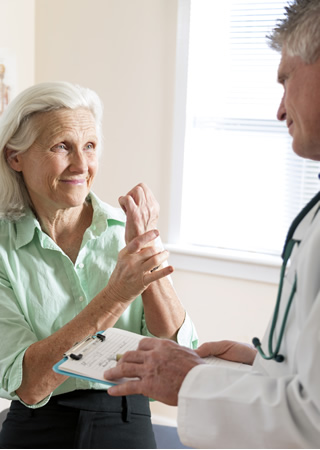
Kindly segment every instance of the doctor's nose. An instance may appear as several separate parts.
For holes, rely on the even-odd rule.
[[[277,113],[277,118],[279,121],[283,121],[286,120],[286,109],[284,103],[284,96],[283,96],[280,103]]]

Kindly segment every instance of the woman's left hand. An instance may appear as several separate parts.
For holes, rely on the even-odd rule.
[[[119,198],[119,203],[121,207],[126,214],[127,218],[125,233],[125,239],[127,244],[136,237],[143,234],[148,231],[157,228],[157,222],[158,220],[160,207],[149,187],[143,183],[140,183],[127,193],[126,195]]]

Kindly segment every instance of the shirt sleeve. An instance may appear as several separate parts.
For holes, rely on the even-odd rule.
[[[186,312],[185,320],[184,321],[178,332],[177,337],[177,341],[180,345],[188,347],[192,349],[196,349],[198,346],[198,336],[194,325],[188,313]]]
[[[32,334],[16,303],[12,288],[1,277],[0,284],[0,305],[1,311],[0,324],[2,335],[4,338],[0,347],[0,388],[6,391],[10,396],[14,396],[15,390],[20,386],[22,379],[22,363],[25,352],[30,343],[34,342]]]
[[[20,307],[17,302],[12,288],[9,283],[1,273],[0,275],[0,308],[1,312],[0,319],[0,325],[2,334],[5,338],[2,340],[0,348],[0,395],[10,400],[19,400],[24,404],[15,392],[21,385],[23,373],[23,360],[25,352],[30,345],[37,341],[36,337],[27,321],[23,315]],[[50,396],[35,405],[25,405],[29,407],[36,408],[44,405],[49,400]]]
[[[192,349],[196,349],[198,345],[198,336],[194,325],[190,317],[186,311],[186,313],[184,321],[177,334],[177,343],[180,345],[185,346]],[[144,326],[143,327],[144,330],[143,334],[149,337],[155,337],[148,329],[146,325],[145,318],[143,318],[143,322]]]
[[[307,319],[302,327],[296,347],[295,358],[292,362],[293,370],[285,375],[273,376],[253,368],[247,372],[221,366],[199,365],[192,369],[185,378],[179,394],[178,407],[178,428],[180,437],[183,443],[191,447],[214,448],[318,448],[320,440],[320,392],[319,388],[320,370],[320,336],[319,332],[320,314],[320,296],[319,293]]]

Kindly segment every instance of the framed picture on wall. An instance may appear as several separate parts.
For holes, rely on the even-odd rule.
[[[16,58],[13,52],[8,49],[0,49],[0,116],[4,111],[11,99],[15,96],[17,87],[16,86],[17,73],[16,72]]]

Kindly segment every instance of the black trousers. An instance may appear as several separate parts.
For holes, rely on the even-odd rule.
[[[35,409],[26,407],[18,401],[13,401],[0,433],[0,448],[10,449],[45,448],[94,448],[98,449],[103,448],[125,449],[142,448],[156,448],[150,415],[149,399],[139,395],[127,397],[110,397],[106,391],[86,390],[73,392],[52,397],[46,406]]]

